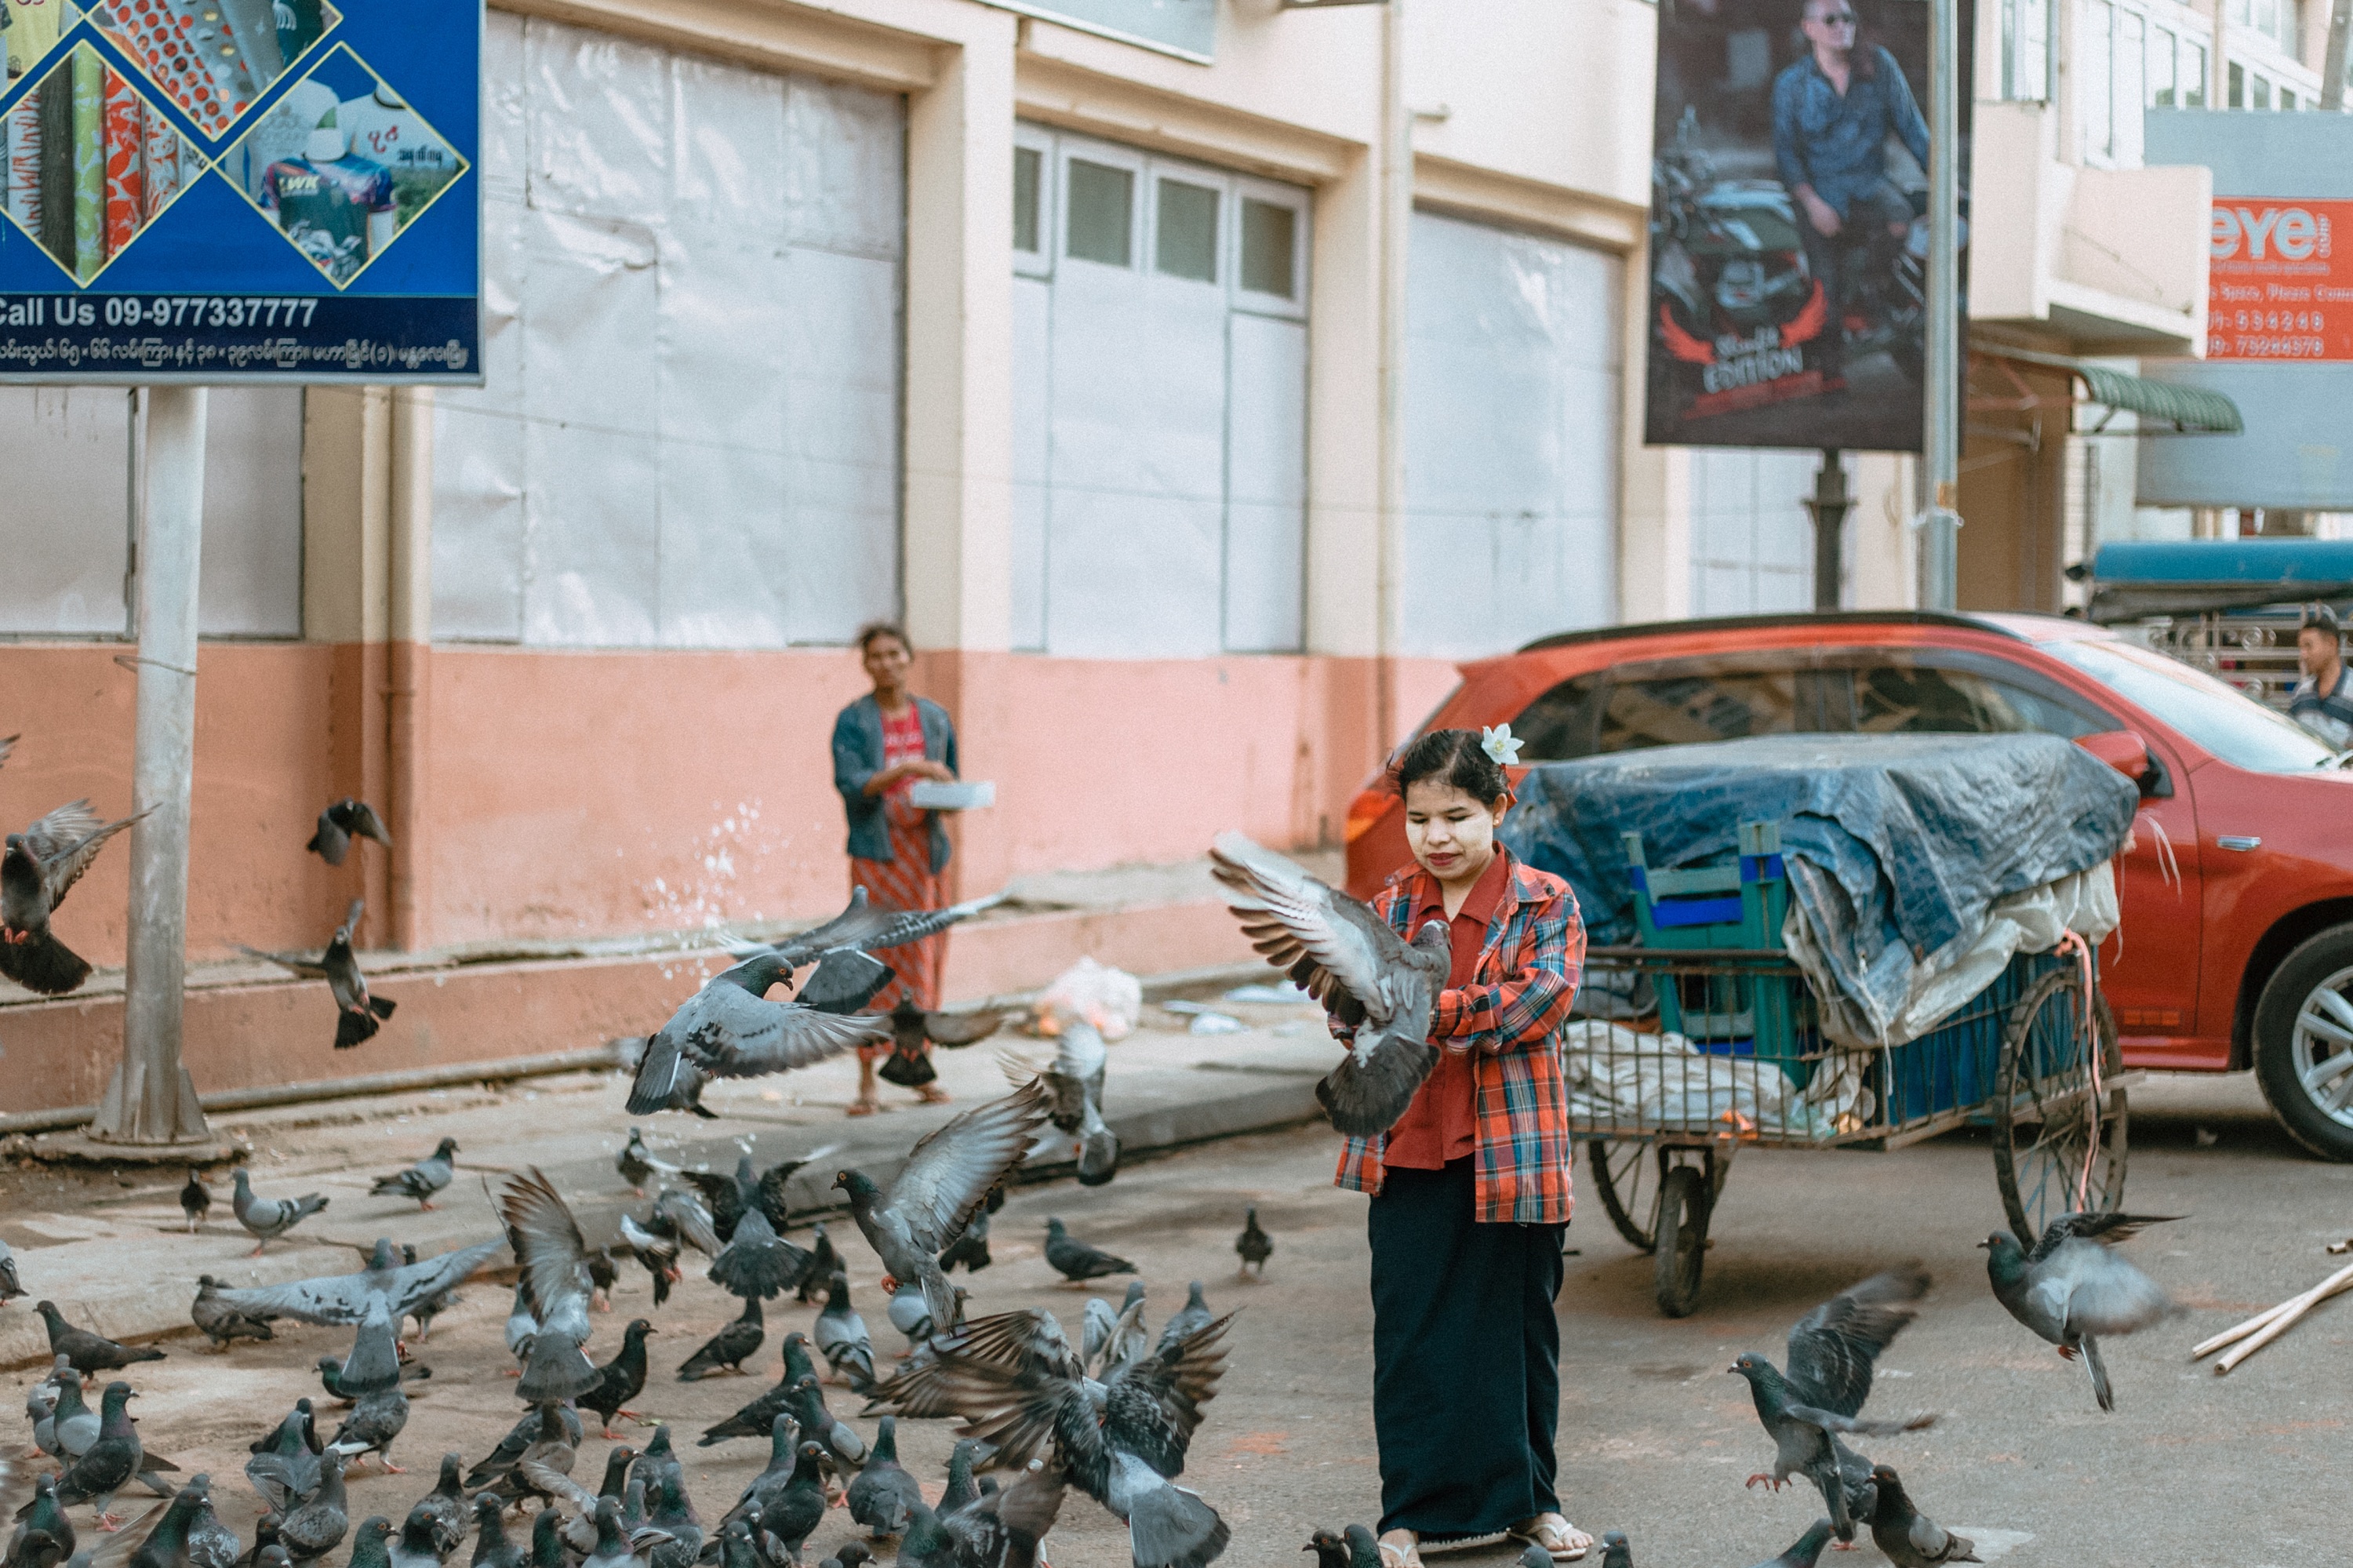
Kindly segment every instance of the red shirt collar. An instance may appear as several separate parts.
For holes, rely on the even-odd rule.
[[[1468,917],[1482,927],[1489,924],[1513,885],[1512,861],[1509,850],[1498,843],[1494,856],[1470,892],[1456,917]],[[1428,919],[1446,919],[1442,888],[1436,878],[1417,864],[1410,874],[1410,890],[1415,914],[1411,925],[1417,927]]]

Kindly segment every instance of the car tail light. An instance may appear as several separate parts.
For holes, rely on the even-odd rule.
[[[1368,789],[1359,792],[1351,801],[1344,831],[1344,843],[1353,844],[1377,823],[1395,801],[1395,797],[1382,789]]]

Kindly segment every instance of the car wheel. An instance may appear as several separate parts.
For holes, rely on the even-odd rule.
[[[2353,1162],[2353,924],[2325,930],[2295,948],[2264,987],[2254,1019],[2256,1072],[2266,1098],[2292,1136],[2312,1151],[2328,1159]]]

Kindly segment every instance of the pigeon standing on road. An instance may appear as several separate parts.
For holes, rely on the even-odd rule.
[[[329,1198],[315,1192],[292,1200],[261,1199],[251,1191],[249,1175],[242,1165],[234,1170],[232,1208],[240,1224],[259,1241],[251,1255],[260,1256],[269,1240],[281,1237],[306,1218],[328,1206]]]
[[[432,1155],[395,1174],[375,1179],[370,1194],[396,1196],[417,1200],[422,1210],[433,1210],[432,1195],[448,1186],[454,1176],[454,1156],[459,1148],[454,1139],[444,1137]]]
[[[1786,1372],[1754,1352],[1741,1355],[1728,1371],[1746,1378],[1760,1422],[1777,1445],[1773,1469],[1749,1478],[1748,1486],[1766,1482],[1778,1491],[1793,1474],[1803,1473],[1821,1492],[1841,1541],[1851,1541],[1854,1531],[1843,1452],[1834,1435],[1894,1434],[1926,1427],[1936,1419],[1930,1414],[1902,1420],[1863,1420],[1859,1415],[1871,1390],[1875,1359],[1916,1314],[1913,1304],[1926,1295],[1930,1278],[1915,1268],[1882,1273],[1857,1284],[1804,1315],[1788,1333]]]
[[[645,1340],[654,1331],[646,1319],[633,1319],[625,1330],[623,1344],[611,1361],[597,1370],[597,1381],[578,1394],[575,1402],[583,1411],[593,1410],[602,1417],[605,1438],[613,1439],[612,1422],[619,1415],[642,1423],[645,1417],[625,1407],[643,1391],[649,1369]]]
[[[20,1280],[13,1254],[5,1242],[0,1240],[0,1306],[26,1293]]]
[[[1074,1283],[1103,1277],[1138,1272],[1135,1265],[1071,1236],[1060,1219],[1050,1217],[1047,1221],[1047,1238],[1044,1250],[1046,1259],[1067,1281]]]
[[[1870,1472],[1876,1489],[1876,1504],[1870,1521],[1873,1542],[1897,1568],[1934,1568],[1936,1564],[1980,1562],[1970,1540],[1950,1533],[1915,1510],[1894,1468],[1881,1464]]]
[[[1989,1276],[1994,1294],[2010,1314],[2071,1359],[2083,1359],[2100,1410],[2113,1413],[2116,1403],[2098,1346],[2098,1338],[2128,1334],[2162,1321],[2181,1310],[2151,1278],[2111,1249],[2148,1225],[2179,1217],[2071,1213],[2052,1223],[2030,1253],[2008,1231],[1994,1232],[1987,1241]]]
[[[1035,1082],[1022,1090],[963,1112],[917,1142],[886,1194],[859,1171],[842,1170],[834,1183],[846,1191],[858,1225],[897,1284],[920,1288],[934,1325],[955,1321],[955,1292],[937,1262],[938,1254],[963,1231],[992,1189],[1017,1163],[1047,1114],[1047,1092]]]
[[[319,814],[314,833],[304,848],[318,854],[330,866],[340,866],[344,863],[353,836],[370,838],[389,850],[392,842],[378,815],[369,804],[348,797],[332,803]]]
[[[409,1414],[409,1403],[403,1390],[394,1320],[381,1298],[372,1303],[369,1315],[358,1328],[353,1346],[338,1376],[339,1387],[357,1396],[353,1411],[328,1444],[329,1449],[355,1460],[370,1453],[377,1454],[387,1474],[403,1473],[392,1461],[389,1446],[404,1428]]]
[[[195,1234],[200,1223],[207,1217],[213,1202],[211,1191],[202,1182],[198,1171],[191,1169],[188,1172],[187,1180],[179,1195],[189,1234]]]
[[[1256,1205],[1247,1208],[1245,1226],[1235,1241],[1234,1249],[1241,1259],[1240,1275],[1245,1277],[1249,1277],[1254,1266],[1258,1276],[1262,1277],[1264,1266],[1273,1249],[1272,1239],[1260,1225]]]
[[[1349,1054],[1317,1085],[1316,1095],[1338,1131],[1363,1138],[1387,1132],[1399,1118],[1437,1062],[1437,1050],[1427,1042],[1433,1009],[1451,969],[1451,939],[1444,921],[1427,921],[1409,942],[1366,905],[1325,885],[1238,832],[1220,834],[1212,846],[1213,874],[1229,889],[1229,904],[1257,949],[1312,995],[1352,1037]]]
[[[152,1347],[132,1348],[67,1323],[54,1303],[44,1299],[35,1307],[46,1324],[52,1355],[67,1357],[73,1369],[88,1379],[102,1372],[118,1370],[136,1362],[166,1360],[164,1351]]]
[[[21,832],[7,835],[0,857],[0,974],[44,996],[64,994],[77,989],[90,973],[90,965],[58,940],[50,930],[49,916],[95,859],[107,840],[139,819],[135,816],[102,825],[85,799],[57,808]]]
[[[1160,1334],[1158,1344],[1164,1347],[1173,1342],[1185,1339],[1214,1320],[1215,1316],[1207,1304],[1202,1282],[1197,1280],[1189,1283],[1187,1303],[1168,1319]]]
[[[897,1418],[885,1414],[881,1420],[867,1462],[849,1486],[846,1501],[851,1519],[867,1527],[873,1539],[893,1538],[904,1534],[914,1519],[914,1510],[924,1503],[920,1485],[898,1462],[895,1446]]]
[[[1615,1530],[1604,1531],[1600,1538],[1603,1552],[1601,1568],[1633,1568],[1630,1543],[1625,1533]]]
[[[470,1509],[462,1482],[463,1461],[460,1454],[451,1452],[444,1454],[436,1487],[413,1506],[408,1520],[413,1522],[422,1517],[429,1526],[436,1556],[445,1560],[464,1539]]]
[[[118,1381],[108,1383],[101,1397],[100,1435],[88,1451],[58,1478],[57,1501],[65,1508],[86,1502],[94,1505],[100,1530],[111,1533],[122,1523],[110,1513],[114,1494],[142,1471],[143,1447],[125,1406],[132,1394],[129,1383]]]
[[[287,1514],[279,1526],[279,1541],[295,1563],[312,1562],[326,1555],[341,1542],[349,1527],[343,1472],[346,1460],[340,1453],[329,1452],[322,1461],[319,1487],[310,1500]]]
[[[741,1373],[743,1361],[757,1353],[765,1337],[760,1297],[746,1297],[741,1315],[725,1325],[680,1366],[677,1376],[682,1382],[698,1381],[723,1368]]]
[[[865,1323],[851,1305],[847,1276],[837,1272],[830,1280],[827,1302],[813,1323],[812,1339],[832,1372],[857,1392],[864,1393],[873,1385],[874,1374],[871,1340]]]
[[[226,1352],[238,1337],[263,1341],[275,1337],[267,1320],[230,1305],[220,1298],[221,1284],[215,1277],[207,1274],[199,1276],[199,1288],[191,1308],[192,1321],[206,1335],[216,1349]]]
[[[1797,1542],[1774,1559],[1757,1564],[1755,1568],[1816,1568],[1820,1554],[1833,1536],[1833,1523],[1827,1518],[1817,1520]]]
[[[391,1018],[397,1005],[390,1000],[371,997],[353,948],[353,935],[364,910],[364,900],[356,898],[350,903],[344,922],[336,928],[319,959],[298,954],[268,952],[248,948],[241,950],[309,978],[325,978],[339,1012],[334,1049],[350,1049],[376,1034],[382,1020]]]

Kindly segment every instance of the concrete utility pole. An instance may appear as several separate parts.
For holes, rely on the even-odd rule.
[[[2325,111],[2338,111],[2343,109],[2346,85],[2348,32],[2353,32],[2353,0],[2334,0],[2325,51],[2320,105]]]
[[[1405,0],[1387,0],[1382,19],[1382,115],[1379,204],[1380,286],[1376,700],[1376,732],[1384,759],[1399,740],[1396,671],[1401,620],[1401,588],[1405,564],[1404,521],[1405,495],[1404,424],[1407,288],[1413,185],[1412,118],[1405,106]]]
[[[145,813],[130,831],[130,891],[123,1062],[117,1067],[89,1134],[108,1142],[151,1145],[201,1141],[210,1137],[192,1081],[181,1064],[183,986],[197,647],[199,573],[207,393],[203,387],[169,387],[149,390],[143,508],[137,555],[138,635],[133,810]]]
[[[1853,499],[1847,487],[1841,450],[1833,448],[1821,449],[1814,495],[1804,503],[1814,521],[1814,608],[1818,610],[1836,610],[1841,608],[1843,556],[1842,528]]]
[[[1922,509],[1924,524],[1919,543],[1919,603],[1926,609],[1952,610],[1957,598],[1957,468],[1960,440],[1960,382],[1957,275],[1958,60],[1957,0],[1930,0],[1930,242],[1925,375]]]

